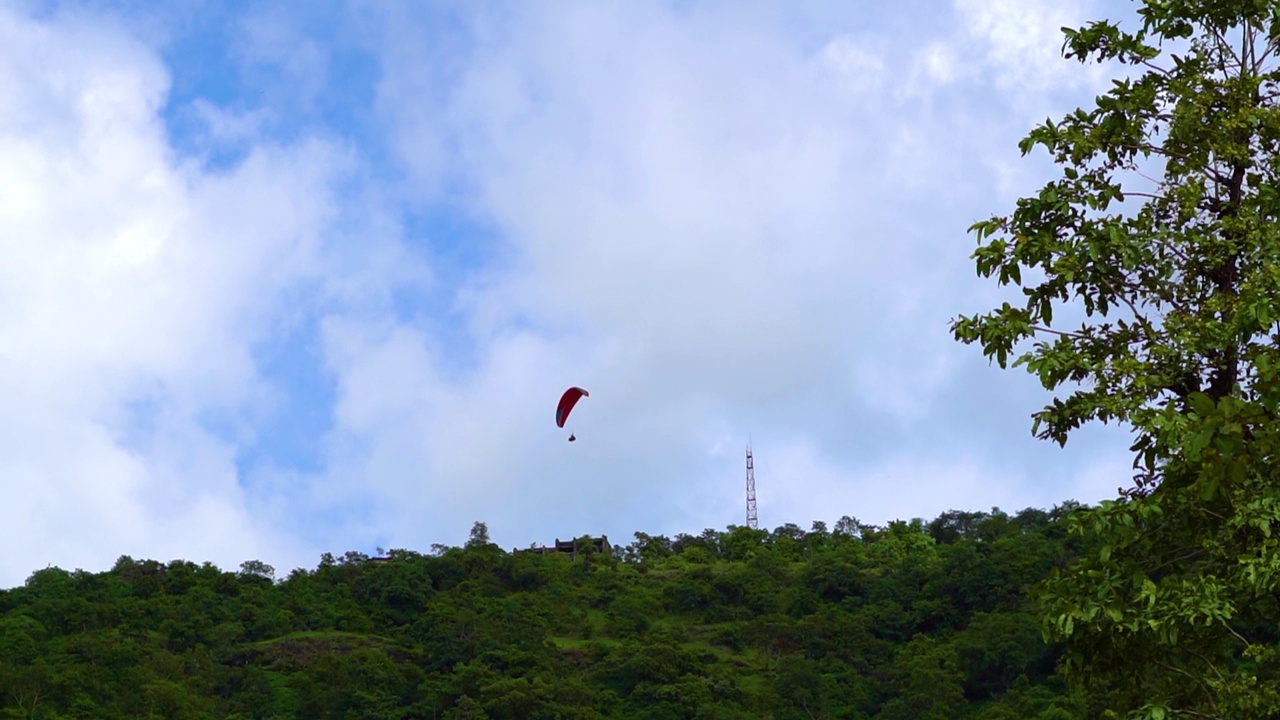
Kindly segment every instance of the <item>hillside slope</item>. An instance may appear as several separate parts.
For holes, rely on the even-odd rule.
[[[1025,589],[1072,553],[1061,531],[1063,510],[948,514],[936,519],[871,528],[844,519],[833,533],[818,523],[808,533],[791,524],[770,532],[737,527],[670,539],[637,533],[634,543],[600,555],[581,542],[582,554],[507,553],[481,539],[427,555],[398,549],[382,559],[351,553],[274,581],[271,567],[247,561],[237,574],[181,561],[166,564],[123,557],[105,574],[41,569],[22,587],[0,593],[0,701],[7,716],[42,718],[484,718],[499,719],[684,718],[1038,718],[1042,720],[1082,717],[1086,707],[1054,674],[1055,650],[1043,643]]]

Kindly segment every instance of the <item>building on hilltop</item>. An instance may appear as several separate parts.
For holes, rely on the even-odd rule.
[[[563,553],[575,557],[577,553],[577,540],[570,540],[562,541],[557,538],[554,545],[550,547],[544,546],[533,547],[524,549],[513,549],[514,553],[531,552],[540,554],[555,553]],[[588,538],[595,553],[605,555],[612,555],[612,546],[608,543],[607,536]]]

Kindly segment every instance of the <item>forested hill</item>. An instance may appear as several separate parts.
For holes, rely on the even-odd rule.
[[[247,561],[237,573],[181,561],[165,564],[122,557],[108,573],[40,569],[21,587],[0,593],[0,715],[27,718],[481,718],[503,719],[672,718],[1064,719],[1085,716],[1084,698],[1070,695],[1054,672],[1055,650],[1044,644],[1025,589],[1075,552],[1064,533],[1062,507],[1049,511],[950,513],[936,519],[872,528],[845,519],[830,533],[820,522],[807,532],[791,524],[770,532],[738,527],[671,539],[637,533],[634,542],[600,555],[581,542],[579,555],[508,552],[490,544],[479,522],[465,548],[434,548],[430,555],[396,549],[383,559],[350,553],[275,581],[271,567]]]

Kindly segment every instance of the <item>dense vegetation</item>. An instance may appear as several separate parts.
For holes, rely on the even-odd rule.
[[[1057,720],[1085,716],[1084,699],[1067,691],[1054,672],[1056,649],[1046,645],[1027,588],[1077,553],[1062,529],[1068,506],[1049,511],[950,513],[933,520],[868,527],[846,517],[831,531],[816,522],[809,532],[789,524],[771,532],[740,527],[669,538],[636,533],[634,542],[600,555],[583,539],[579,555],[506,552],[491,543],[481,522],[463,548],[435,547],[430,555],[398,549],[379,559],[352,552],[276,581],[270,567],[254,560],[235,573],[182,561],[165,564],[122,557],[108,573],[40,569],[21,587],[0,593],[0,694],[4,716],[27,718],[564,718],[869,718],[895,719],[964,718]]]

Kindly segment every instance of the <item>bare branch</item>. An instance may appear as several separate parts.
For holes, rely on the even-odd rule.
[[[1222,720],[1221,716],[1217,715],[1213,715],[1192,710],[1184,709],[1178,709],[1176,712],[1198,718],[1203,718],[1207,720]]]
[[[1148,60],[1142,60],[1141,64],[1163,75],[1168,76],[1171,72],[1171,71],[1155,64]]]
[[[1031,326],[1031,329],[1035,332],[1041,332],[1053,334],[1060,336],[1085,340],[1089,339],[1086,335],[1065,331],[1061,331],[1039,326]]]
[[[1118,292],[1114,295],[1119,298],[1130,310],[1133,314],[1135,320],[1143,329],[1145,335],[1149,338],[1154,337],[1154,329],[1148,319],[1137,308],[1127,295]]]
[[[1228,631],[1232,635],[1244,645],[1248,647],[1251,643],[1232,627],[1225,622],[1221,623]]]
[[[1216,711],[1216,702],[1212,699],[1212,694],[1207,687],[1203,679],[1181,668],[1177,667],[1157,658],[1158,659],[1154,659],[1154,664],[1173,672],[1184,676],[1205,691],[1207,697]]]
[[[1153,574],[1174,563],[1179,563],[1196,558],[1204,553],[1203,549],[1196,548],[1180,556],[1172,558],[1152,569],[1149,573]]]

